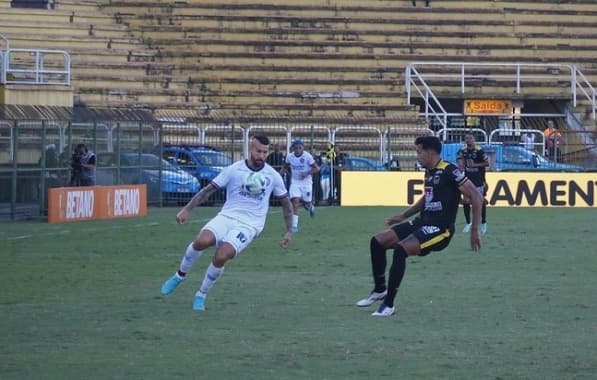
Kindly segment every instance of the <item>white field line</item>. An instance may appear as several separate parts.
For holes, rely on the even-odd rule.
[[[56,231],[48,232],[40,234],[31,234],[11,236],[0,236],[0,241],[6,241],[19,240],[43,236],[61,236],[71,234],[73,231],[69,229],[64,229]],[[88,232],[103,232],[118,229],[124,229],[122,228],[130,229],[145,228],[160,225],[160,222],[150,222],[148,223],[140,223],[128,226],[120,226],[122,225],[113,226],[89,228],[84,231]],[[203,224],[212,219],[211,218],[206,218],[192,219],[184,224]],[[271,211],[271,208],[269,214],[278,214],[282,212],[278,210]],[[177,224],[174,220],[170,223],[165,224]]]

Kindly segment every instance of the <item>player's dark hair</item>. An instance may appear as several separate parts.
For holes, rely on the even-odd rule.
[[[256,135],[252,137],[261,143],[261,144],[265,145],[269,145],[270,144],[269,139],[267,136],[263,135]]]
[[[415,145],[421,145],[422,149],[425,150],[432,150],[436,152],[437,154],[441,154],[442,146],[442,144],[438,137],[434,136],[418,136],[415,141]]]

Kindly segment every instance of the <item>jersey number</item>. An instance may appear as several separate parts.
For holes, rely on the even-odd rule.
[[[241,232],[235,237],[242,243],[245,243],[247,239],[245,235]]]

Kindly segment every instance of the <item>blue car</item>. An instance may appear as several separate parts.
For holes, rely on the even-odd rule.
[[[164,147],[162,151],[162,156],[164,159],[178,168],[190,173],[198,179],[202,187],[210,183],[220,172],[225,167],[231,165],[233,161],[232,157],[224,153],[208,147],[185,147],[172,146],[168,147]]]
[[[538,171],[561,172],[580,172],[584,169],[579,166],[569,164],[550,161],[543,156],[533,151],[525,149],[523,146],[516,145],[496,144],[484,144],[480,147],[486,152],[489,157],[490,165],[490,170],[501,171]],[[456,163],[457,153],[464,145],[459,143],[445,143],[442,149],[442,159]]]
[[[146,153],[126,152],[119,155],[120,170],[118,172],[118,157],[113,153],[99,153],[97,168],[97,185],[126,184],[147,184],[148,202],[158,202],[161,196],[162,202],[174,202],[180,204],[188,202],[201,188],[198,180],[193,176],[175,167],[154,154]],[[160,175],[160,164],[161,166],[161,178]]]
[[[355,171],[386,171],[387,169],[386,167],[377,161],[370,159],[362,157],[352,156],[344,156],[342,159],[342,170]]]

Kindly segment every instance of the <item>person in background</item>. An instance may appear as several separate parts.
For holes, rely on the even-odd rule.
[[[70,186],[94,186],[96,177],[96,157],[94,153],[88,149],[86,145],[80,142],[75,148],[70,161],[71,173]]]
[[[330,177],[331,171],[328,158],[326,157],[321,157],[321,164],[319,174],[320,172],[320,184],[322,192],[322,201],[329,205],[330,201]]]
[[[532,133],[526,132],[522,134],[521,138],[521,142],[524,148],[530,151],[534,151],[535,145],[535,135]]]
[[[476,144],[474,135],[468,132],[465,136],[465,147],[459,150],[457,156],[457,163],[459,168],[464,171],[469,180],[473,183],[482,197],[486,195],[487,189],[485,177],[485,168],[489,166],[489,162],[488,157],[484,150]],[[471,220],[471,208],[470,199],[464,194],[462,199],[464,215],[466,223],[463,230],[464,233],[468,233],[472,227]],[[486,212],[486,203],[485,199],[482,205],[482,214],[481,227],[480,231],[483,236],[487,231]]]
[[[370,241],[370,251],[371,265],[374,288],[367,297],[358,301],[355,306],[366,307],[378,301],[383,302],[371,316],[380,317],[388,317],[396,313],[394,301],[406,270],[406,260],[408,256],[425,256],[434,251],[441,251],[448,246],[454,234],[454,226],[461,194],[469,198],[473,208],[473,224],[470,234],[470,244],[473,251],[477,251],[482,247],[478,230],[481,217],[482,198],[473,184],[457,166],[440,158],[442,144],[438,137],[432,136],[422,136],[415,139],[417,159],[425,169],[425,185],[424,194],[415,204],[398,214],[384,219],[388,228],[374,235]],[[386,252],[389,248],[394,250],[392,263],[387,284],[385,274],[387,264]],[[407,219],[418,214],[414,220]]]
[[[545,155],[553,161],[560,161],[560,151],[559,146],[562,135],[558,130],[554,120],[550,119],[547,122],[547,127],[544,131],[545,141]]]
[[[43,156],[41,156],[38,162],[39,166],[45,170],[44,176],[46,180],[46,188],[58,187],[62,185],[60,178],[59,172],[60,162],[60,158],[55,144],[52,143],[45,146],[45,156],[45,160],[41,160]]]
[[[290,198],[293,204],[294,212],[292,226],[292,232],[298,232],[299,215],[299,211],[302,201],[304,209],[308,210],[311,217],[315,217],[315,208],[313,204],[313,179],[312,174],[319,171],[319,167],[315,161],[314,157],[308,152],[304,150],[304,145],[302,140],[294,140],[291,146],[292,152],[287,155],[285,164],[282,170],[283,174],[291,172],[291,182],[289,190]]]
[[[285,186],[280,174],[265,162],[270,140],[265,136],[253,136],[249,149],[249,157],[245,160],[240,160],[225,168],[206,186],[199,191],[176,215],[177,224],[182,224],[186,222],[193,208],[203,203],[216,191],[221,188],[226,188],[226,200],[219,213],[207,223],[203,227],[187,247],[178,270],[162,284],[161,295],[169,295],[183,282],[194,264],[207,248],[216,246],[216,250],[199,289],[195,294],[193,302],[193,311],[205,311],[205,298],[218,279],[222,276],[226,263],[240,254],[263,230],[268,212],[270,195],[279,198],[282,206],[286,231],[283,238],[278,244],[283,248],[287,248],[292,240],[292,206]]]
[[[426,0],[425,3],[425,7],[430,7],[430,6],[431,1],[430,0]],[[414,0],[412,0],[412,6],[415,7],[416,7],[416,1]]]
[[[267,156],[266,161],[268,164],[278,171],[280,171],[285,163],[285,154],[281,151],[280,146],[280,144],[276,143],[274,144],[273,145],[273,151]]]

